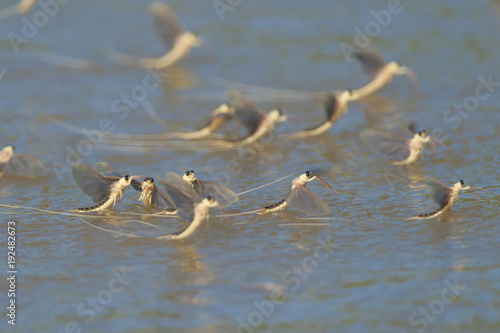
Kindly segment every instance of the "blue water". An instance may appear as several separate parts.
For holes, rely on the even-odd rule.
[[[349,111],[326,135],[294,142],[272,141],[268,144],[224,152],[188,152],[127,153],[83,146],[84,137],[55,125],[47,115],[86,129],[98,129],[102,119],[110,119],[115,132],[133,134],[161,133],[163,128],[150,119],[141,105],[130,107],[127,117],[113,108],[115,101],[142,84],[149,72],[113,63],[105,57],[105,47],[140,56],[160,56],[164,50],[155,35],[147,13],[147,1],[108,1],[100,3],[73,0],[59,8],[59,12],[15,53],[9,40],[8,33],[22,35],[23,17],[32,22],[34,15],[42,10],[38,3],[29,13],[1,20],[0,55],[5,73],[0,82],[1,144],[15,143],[18,152],[36,155],[48,169],[47,177],[33,181],[4,178],[0,180],[1,203],[64,211],[92,203],[75,183],[67,167],[74,157],[68,153],[80,149],[83,164],[106,161],[122,173],[158,175],[194,169],[201,179],[221,181],[238,193],[291,174],[297,176],[311,167],[336,170],[327,179],[334,189],[331,194],[317,181],[307,185],[333,209],[325,220],[304,220],[307,216],[291,208],[272,216],[213,217],[191,237],[181,242],[158,241],[150,237],[162,233],[142,224],[126,224],[125,212],[141,212],[128,188],[122,205],[117,205],[115,220],[93,219],[94,224],[107,228],[147,236],[135,239],[100,231],[81,222],[78,218],[39,213],[0,216],[6,231],[7,220],[16,219],[18,230],[18,317],[15,329],[2,316],[1,331],[40,332],[276,332],[500,332],[499,196],[500,122],[498,92],[500,85],[494,85],[488,96],[460,114],[448,111],[455,105],[471,102],[483,77],[500,83],[498,56],[500,52],[500,5],[494,1],[402,1],[399,10],[371,41],[387,60],[399,60],[419,74],[421,85],[415,90],[407,77],[397,77],[376,95],[349,106]],[[225,87],[214,83],[213,77],[271,88],[314,91],[329,91],[357,87],[368,81],[357,63],[346,61],[339,43],[354,44],[355,26],[364,31],[374,19],[370,11],[388,10],[388,1],[317,2],[285,1],[262,2],[242,1],[220,19],[211,2],[197,3],[176,0],[169,3],[185,26],[202,36],[206,44],[181,61],[158,88],[148,91],[145,98],[163,119],[187,128],[202,126],[209,112],[225,100]],[[409,119],[432,135],[439,135],[449,149],[440,147],[436,156],[426,155],[411,172],[391,166],[364,145],[358,135],[364,128],[382,127],[401,132]],[[479,210],[473,195],[464,191],[450,213],[440,219],[407,222],[404,218],[436,209],[426,188],[400,180],[425,174],[451,185],[461,179],[494,193],[479,192]],[[244,212],[281,200],[289,190],[291,178],[242,196],[226,213]],[[296,115],[295,125],[302,129],[322,120],[321,104],[278,101],[257,103],[261,108],[284,107],[287,113]],[[56,54],[89,60],[98,67],[94,71],[72,69],[40,61],[32,53],[39,49]],[[174,231],[182,224],[174,218],[144,220]],[[2,260],[0,291],[6,305],[6,265]],[[277,129],[286,133],[295,129],[287,124]]]

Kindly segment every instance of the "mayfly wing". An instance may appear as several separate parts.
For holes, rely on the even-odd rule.
[[[104,162],[97,162],[94,167],[95,171],[101,175],[106,179],[111,182],[114,182],[118,180],[123,177],[123,176],[115,171],[108,163]],[[137,191],[141,192],[142,188],[142,183],[139,181],[135,179],[134,178],[131,182],[132,187]]]
[[[290,206],[292,206],[298,210],[311,215],[316,216],[325,215],[331,212],[331,211],[327,204],[311,191],[305,187],[297,187],[289,192],[285,200]]]
[[[386,62],[378,52],[371,49],[365,48],[353,53],[358,61],[359,60],[363,68],[363,70],[368,76],[372,77],[376,75],[382,68],[386,66]]]
[[[335,94],[331,93],[326,95],[324,103],[324,109],[327,119],[330,120],[334,116],[334,112],[337,110],[338,106],[338,100]]]
[[[2,166],[0,164],[0,170],[6,174],[13,174],[25,177],[32,178],[43,175],[46,170],[38,159],[30,155],[24,154],[14,154],[9,161]]]
[[[191,185],[186,182],[181,176],[177,174],[172,172],[168,172],[166,175],[165,182],[175,187],[187,197],[191,197],[193,202],[197,203],[201,201],[202,199],[199,193],[196,192]]]
[[[157,207],[161,209],[170,209],[175,207],[174,203],[171,200],[167,194],[157,187],[156,187],[152,195],[151,201],[153,205],[153,206]]]
[[[163,3],[158,1],[153,1],[149,6],[149,10],[152,16],[153,24],[157,33],[161,40],[166,46],[168,50],[170,50],[178,37],[185,31],[184,29],[178,20],[175,14],[170,7]]]
[[[137,191],[142,191],[142,183],[139,181],[135,179],[134,178],[131,182],[132,187]]]
[[[371,148],[379,153],[384,155],[388,158],[393,161],[404,161],[409,157],[410,153],[410,149],[408,144],[408,140],[403,138],[399,138],[387,133],[375,130],[369,130],[371,129],[362,131],[360,135],[363,141]]]
[[[268,116],[261,110],[245,96],[241,93],[237,91],[233,90],[228,90],[227,93],[229,100],[229,102],[234,109],[237,116],[240,121],[245,127],[249,134],[253,134],[257,129],[260,125],[263,120]]]
[[[103,162],[97,162],[94,167],[95,171],[100,174],[103,175],[109,175],[120,176],[119,174],[115,172],[113,168],[107,163]]]
[[[431,196],[432,198],[438,205],[443,206],[445,205],[448,199],[449,192],[451,187],[435,179],[427,177],[425,181],[431,188],[432,189]]]
[[[239,199],[236,193],[230,189],[222,185],[213,182],[205,181],[199,181],[204,189],[205,192],[205,196],[209,196],[216,200],[222,208],[226,207],[238,201]]]
[[[407,125],[408,130],[412,132],[414,134],[418,132],[417,130],[417,126],[416,122],[412,120],[413,121],[410,121]]]
[[[100,175],[89,167],[85,165],[79,164],[75,164],[71,166],[73,177],[75,181],[82,190],[85,193],[91,197],[94,202],[101,202],[105,200],[109,195],[111,182]]]

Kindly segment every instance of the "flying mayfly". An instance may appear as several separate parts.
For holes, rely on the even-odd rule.
[[[362,48],[353,53],[355,58],[361,63],[363,70],[371,79],[368,83],[359,88],[350,90],[352,91],[349,97],[350,102],[359,100],[374,93],[392,81],[393,77],[399,75],[407,75],[414,82],[415,86],[419,86],[419,80],[417,75],[409,68],[395,61],[386,62],[376,50],[366,48]],[[302,102],[316,100],[323,100],[328,92],[320,91],[313,92],[289,90],[268,88],[237,82],[220,78],[211,78],[214,82],[222,86],[236,88],[245,92],[258,96],[263,100],[269,101],[282,100]],[[336,95],[340,92],[332,92]]]
[[[364,71],[371,79],[371,81],[365,85],[357,89],[353,90],[351,101],[357,100],[372,94],[392,81],[393,77],[397,75],[407,75],[417,87],[419,83],[418,76],[409,68],[400,64],[399,62],[393,61],[388,63],[383,59],[379,53],[372,49],[364,48],[354,53],[356,59],[360,61]]]
[[[473,185],[465,186],[465,182],[461,180],[453,185],[451,187],[439,181],[434,179],[428,178],[426,182],[432,189],[432,197],[435,202],[439,205],[438,209],[430,213],[423,214],[413,217],[407,219],[409,220],[424,219],[428,219],[436,217],[441,215],[445,212],[451,209],[458,198],[461,191],[465,191],[469,190],[473,192],[478,202],[479,207],[479,200],[476,193],[472,189],[474,188],[483,190],[491,194],[492,193],[480,187],[474,186]]]
[[[117,62],[128,65],[135,65],[142,68],[150,68],[158,70],[164,69],[176,63],[190,52],[193,47],[201,46],[202,42],[201,38],[197,36],[193,33],[185,30],[178,20],[171,8],[162,2],[155,1],[150,4],[149,9],[152,16],[154,25],[160,38],[167,48],[167,53],[160,57],[156,58],[145,57],[143,58],[137,58],[108,49],[108,57]]]
[[[281,138],[286,139],[295,139],[319,135],[324,133],[330,129],[338,120],[339,118],[347,112],[348,104],[352,94],[351,89],[346,91],[326,94],[324,105],[324,109],[326,117],[325,121],[318,125],[312,128],[305,130],[298,131],[287,135],[282,136]]]
[[[41,176],[45,173],[45,169],[39,160],[32,156],[27,154],[19,154],[15,153],[15,147],[12,145],[8,145],[1,150],[0,151],[0,178],[4,175],[12,175],[29,178],[33,178]]]
[[[10,16],[17,14],[24,14],[28,12],[34,5],[37,1],[38,0],[21,0],[17,5],[13,5],[9,7],[2,9],[0,9],[0,19],[9,17]]]
[[[210,209],[218,206],[218,202],[214,198],[210,197],[203,198],[197,191],[180,176],[174,173],[168,173],[165,180],[166,181],[160,180],[168,195],[177,208],[179,217],[190,224],[187,227],[178,232],[160,237],[157,238],[162,239],[180,240],[187,237],[194,233],[204,220],[208,218],[208,213]]]
[[[141,185],[139,200],[142,204],[143,208],[149,209],[156,208],[161,209],[164,214],[172,215],[177,214],[177,210],[168,195],[164,193],[161,189],[156,186],[154,179],[151,177],[145,177]]]
[[[317,179],[321,181],[327,189],[332,190],[330,185],[316,174],[310,171],[307,171],[293,180],[292,183],[291,189],[285,198],[279,202],[260,209],[259,214],[271,213],[279,211],[283,209],[288,205],[289,205],[300,211],[310,215],[316,216],[325,215],[331,212],[330,208],[315,194],[313,192],[306,188],[306,184],[312,180]]]
[[[125,145],[146,146],[157,140],[167,140],[171,139],[190,140],[197,140],[205,138],[211,135],[224,124],[226,120],[234,115],[234,109],[228,104],[223,104],[211,112],[210,118],[207,124],[203,127],[197,130],[189,132],[172,132],[144,135],[128,135],[112,133],[105,133],[106,141],[108,144],[117,145]]]
[[[379,130],[369,129],[361,132],[360,136],[367,146],[388,158],[390,163],[394,165],[407,165],[416,162],[419,158],[424,148],[424,144],[429,142],[433,144],[433,151],[436,152],[438,143],[446,147],[442,142],[426,134],[426,131],[415,132],[412,138],[407,139]],[[414,126],[410,126],[410,129],[414,130]]]
[[[228,90],[227,93],[230,104],[234,107],[236,115],[248,132],[247,136],[234,141],[230,141],[222,142],[226,145],[237,147],[253,143],[257,141],[272,131],[276,122],[286,121],[287,117],[283,115],[281,111],[277,109],[273,109],[267,114],[257,107],[240,92],[233,90]]]
[[[102,211],[110,207],[114,208],[115,204],[118,199],[121,201],[124,192],[127,186],[130,185],[134,178],[138,178],[142,176],[132,176],[126,175],[122,177],[110,175],[101,175],[89,167],[81,164],[75,164],[71,166],[74,179],[84,193],[90,196],[93,201],[98,204],[90,207],[78,208],[72,211],[81,212],[87,212]]]

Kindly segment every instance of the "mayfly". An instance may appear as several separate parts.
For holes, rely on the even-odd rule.
[[[187,183],[193,187],[203,198],[211,197],[216,200],[221,207],[226,207],[238,201],[238,197],[235,192],[228,188],[224,186],[218,184],[214,182],[199,180],[196,176],[194,170],[189,170],[183,174],[182,179]]]
[[[229,90],[227,93],[231,105],[234,107],[236,115],[248,132],[248,136],[235,141],[228,142],[227,141],[223,143],[229,146],[241,146],[253,143],[272,131],[276,122],[286,121],[287,117],[283,115],[281,111],[277,109],[273,109],[267,114],[265,113],[249,100],[240,92],[233,90]]]
[[[171,8],[162,2],[155,1],[150,4],[149,9],[153,19],[153,23],[157,31],[159,36],[166,46],[168,51],[163,56],[156,58],[151,58],[147,57],[138,59],[128,55],[117,52],[112,50],[108,50],[108,56],[117,62],[129,65],[136,65],[142,68],[149,68],[159,70],[164,69],[176,63],[190,52],[193,47],[201,46],[202,42],[201,38],[197,36],[193,33],[185,30],[180,23]]]
[[[491,194],[492,193],[480,187],[474,186],[473,185],[465,186],[465,182],[461,180],[453,185],[451,187],[441,182],[434,179],[428,178],[426,182],[432,189],[432,197],[435,202],[439,205],[438,209],[430,213],[424,214],[419,215],[414,217],[408,218],[408,220],[427,219],[433,218],[441,215],[445,212],[451,209],[454,204],[458,198],[461,191],[465,191],[469,190],[473,192],[478,202],[479,207],[479,200],[476,193],[471,189],[480,189],[485,191]]]
[[[400,64],[399,62],[393,61],[388,63],[382,58],[378,52],[365,48],[354,53],[355,58],[360,61],[364,71],[372,80],[368,83],[360,88],[353,90],[351,101],[357,100],[372,94],[383,87],[391,81],[395,75],[401,75],[405,74],[411,78],[414,82],[414,84],[418,86],[418,76],[409,68]]]
[[[210,209],[218,206],[217,201],[211,197],[202,198],[200,194],[180,176],[174,173],[168,173],[165,181],[161,180],[160,181],[163,185],[168,195],[178,210],[178,214],[180,218],[189,223],[187,227],[178,232],[160,237],[157,238],[164,239],[178,240],[183,239],[193,234],[206,218],[208,218],[208,213]]]
[[[75,182],[79,185],[83,192],[90,196],[93,201],[97,203],[95,206],[82,208],[78,208],[72,211],[79,212],[85,212],[102,211],[112,206],[114,208],[115,204],[118,199],[121,201],[124,192],[127,186],[131,183],[133,179],[141,176],[132,176],[126,175],[122,177],[114,176],[105,176],[101,175],[87,166],[80,164],[74,164],[71,168]]]
[[[361,132],[360,136],[367,145],[374,150],[388,158],[390,163],[394,165],[407,165],[416,162],[419,158],[424,148],[424,144],[430,142],[433,144],[435,153],[437,149],[436,142],[446,147],[442,142],[426,134],[426,131],[420,131],[415,133],[411,139],[402,138],[383,131],[377,130],[369,129]]]
[[[331,186],[325,181],[314,173],[310,171],[307,171],[293,180],[292,183],[291,189],[285,198],[279,202],[265,207],[260,210],[259,214],[271,213],[279,211],[283,209],[288,205],[289,205],[304,213],[315,216],[325,215],[331,212],[330,208],[318,196],[308,189],[306,188],[306,184],[312,180],[317,179],[321,181],[327,189],[332,190]]]
[[[141,185],[139,200],[142,204],[143,208],[149,209],[156,208],[163,209],[162,213],[166,214],[171,215],[177,214],[177,210],[174,205],[170,198],[162,190],[157,187],[153,178],[151,177],[145,177]]]
[[[21,0],[17,5],[13,5],[9,7],[2,9],[0,9],[0,19],[9,17],[10,16],[17,14],[24,14],[28,12],[34,5],[37,1],[38,0]]]
[[[352,90],[346,90],[346,91],[334,93],[327,93],[326,98],[324,104],[324,109],[326,117],[325,121],[319,125],[307,130],[303,130],[281,137],[284,139],[293,139],[319,135],[329,130],[338,120],[342,115],[346,114],[349,102],[352,95]]]
[[[211,135],[224,124],[226,120],[234,115],[234,109],[227,103],[221,105],[211,112],[210,118],[206,126],[191,132],[173,132],[144,135],[128,135],[109,133],[105,133],[107,143],[116,145],[123,144],[139,146],[149,145],[154,140],[166,140],[170,139],[195,140],[205,138]]]
[[[419,86],[419,80],[417,75],[409,68],[395,61],[387,63],[377,51],[366,48],[353,52],[354,57],[361,63],[363,70],[372,80],[365,85],[352,91],[349,101],[356,101],[372,94],[386,85],[391,82],[395,75],[407,75],[414,82],[415,86]],[[272,100],[307,101],[323,99],[325,92],[311,92],[266,88],[219,78],[213,78],[214,81],[220,85],[228,87],[235,87],[246,92],[254,93],[259,96],[263,96],[267,100]]]
[[[45,169],[39,160],[32,156],[27,154],[16,154],[14,145],[8,145],[0,151],[0,178],[4,175],[14,175],[29,178],[33,178],[41,176],[45,173]]]

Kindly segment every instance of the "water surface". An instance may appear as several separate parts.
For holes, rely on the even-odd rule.
[[[499,82],[500,26],[497,1],[442,1],[438,3],[401,1],[402,10],[371,40],[388,60],[400,60],[420,75],[421,85],[416,91],[407,77],[398,77],[375,96],[351,105],[348,113],[326,135],[296,142],[271,141],[264,145],[223,152],[190,152],[126,153],[101,149],[98,144],[81,155],[84,164],[106,161],[123,173],[158,175],[194,169],[201,179],[221,181],[238,193],[291,174],[297,175],[311,168],[331,168],[336,171],[328,180],[335,190],[330,194],[316,181],[307,186],[327,202],[333,212],[324,220],[304,220],[307,216],[291,209],[270,216],[213,217],[192,237],[179,243],[151,239],[161,232],[140,224],[126,225],[122,212],[142,212],[131,199],[135,193],[128,189],[112,220],[92,220],[100,226],[147,236],[136,239],[103,232],[84,224],[77,218],[35,213],[13,217],[1,216],[4,225],[14,217],[18,226],[18,332],[62,332],[76,328],[84,332],[333,332],[492,332],[500,330],[499,197],[500,124],[498,86],[472,110],[459,115],[447,110],[474,95],[481,77]],[[115,101],[142,84],[147,71],[116,65],[104,57],[105,46],[140,56],[159,55],[164,51],[155,36],[147,14],[147,1],[108,1],[101,3],[74,0],[65,5],[16,53],[9,42],[8,33],[22,34],[23,15],[2,20],[0,52],[5,73],[1,81],[1,141],[38,157],[48,168],[48,177],[33,181],[1,179],[1,202],[62,211],[92,203],[75,183],[67,167],[85,138],[53,125],[47,115],[89,129],[98,129],[101,119],[110,119],[116,133],[160,133],[163,129],[148,117],[140,104],[130,108],[127,117],[113,108]],[[354,88],[367,81],[357,63],[345,61],[339,43],[354,43],[355,26],[363,30],[374,19],[371,13],[387,9],[387,1],[307,2],[285,0],[269,2],[243,1],[220,19],[211,2],[169,1],[185,26],[202,35],[207,44],[184,59],[158,88],[148,91],[145,98],[163,119],[190,129],[202,125],[210,111],[224,101],[224,87],[212,83],[211,76],[273,88],[318,91]],[[401,131],[411,118],[430,133],[439,134],[450,149],[440,148],[436,157],[428,155],[411,171],[392,167],[362,144],[358,133],[368,127],[383,127]],[[461,180],[489,189],[494,195],[480,193],[479,211],[472,194],[463,193],[451,212],[441,219],[408,222],[404,218],[436,209],[425,187],[409,187],[404,177],[418,178],[424,174],[450,184]],[[282,199],[289,189],[291,179],[244,195],[227,213],[247,211]],[[321,104],[278,101],[257,104],[263,108],[285,107],[287,112],[298,116],[296,127],[304,128],[322,120]],[[85,71],[49,65],[31,56],[36,49],[92,61],[100,70]],[[145,220],[173,231],[182,225],[175,218]],[[37,5],[25,17],[29,20],[42,9]],[[281,132],[293,131],[291,124],[278,128]],[[13,330],[2,318],[2,331]],[[8,286],[2,277],[2,298]]]

